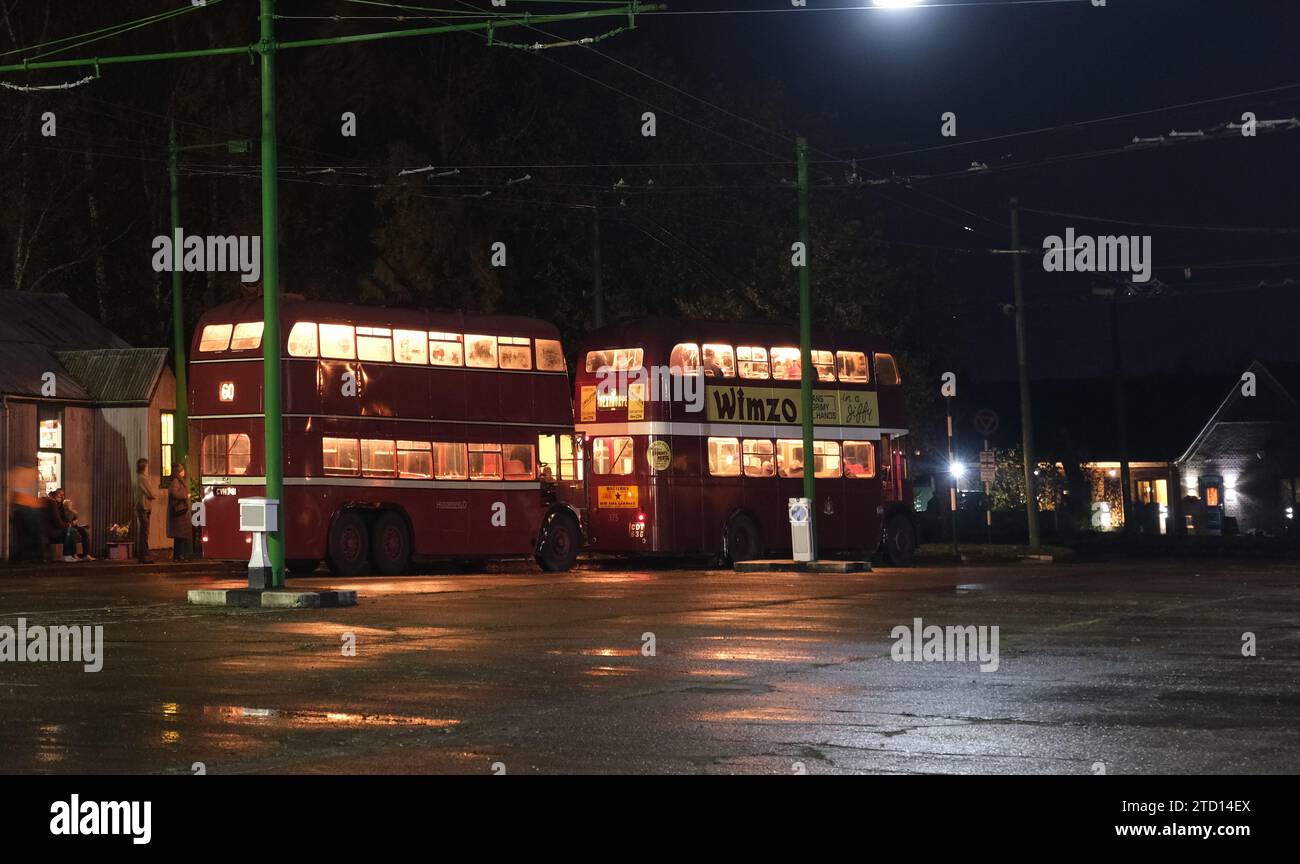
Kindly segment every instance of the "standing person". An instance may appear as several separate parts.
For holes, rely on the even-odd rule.
[[[173,467],[172,478],[168,493],[168,512],[167,533],[174,541],[173,561],[184,561],[189,559],[192,536],[192,529],[190,513],[190,498],[185,467],[177,462]]]
[[[137,561],[142,564],[153,564],[149,544],[151,507],[156,497],[150,485],[148,472],[149,460],[141,457],[136,464],[137,478],[135,496],[135,511],[138,528],[137,549]]]

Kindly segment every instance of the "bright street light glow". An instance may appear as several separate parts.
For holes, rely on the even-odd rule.
[[[884,8],[898,8],[916,6],[921,4],[922,0],[873,0],[873,5]]]
[[[950,464],[950,474],[956,479],[960,480],[965,476],[966,470],[966,465],[955,461]]]

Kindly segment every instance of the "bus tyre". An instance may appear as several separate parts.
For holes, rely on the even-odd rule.
[[[398,575],[404,572],[409,564],[411,553],[411,541],[405,520],[397,513],[391,510],[386,510],[379,514],[372,527],[370,550],[372,562],[376,571],[381,575],[390,576]]]
[[[729,520],[726,532],[726,554],[731,563],[755,559],[761,556],[764,548],[759,527],[752,517],[743,513],[738,513]]]
[[[331,527],[328,540],[328,562],[330,571],[333,575],[347,577],[359,575],[367,570],[369,547],[369,533],[365,522],[359,514],[352,510],[346,510],[338,515]]]
[[[563,512],[555,512],[549,515],[543,527],[541,540],[535,558],[542,569],[548,572],[562,572],[572,568],[576,560],[581,544],[581,537],[578,524],[571,515]]]
[[[314,559],[290,559],[286,561],[286,566],[288,570],[292,575],[302,577],[311,576],[316,570],[320,560]]]
[[[916,536],[912,520],[902,513],[896,513],[888,518],[885,529],[884,548],[885,558],[890,565],[902,567],[912,565],[916,548]]]

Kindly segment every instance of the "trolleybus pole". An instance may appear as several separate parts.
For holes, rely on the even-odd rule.
[[[264,328],[263,345],[263,402],[265,449],[266,498],[279,502],[283,499],[282,425],[278,261],[278,160],[275,104],[274,25],[274,0],[261,0],[259,55],[261,75],[261,166]],[[267,538],[271,569],[271,588],[284,587],[285,560],[282,516]]]
[[[798,206],[800,237],[804,257],[799,272],[800,301],[801,407],[803,450],[803,496],[809,500],[810,534],[809,538],[810,560],[817,561],[816,526],[814,432],[813,397],[814,369],[811,356],[812,330],[812,310],[810,276],[809,213],[807,163],[807,140],[800,136],[796,141],[798,172]]]

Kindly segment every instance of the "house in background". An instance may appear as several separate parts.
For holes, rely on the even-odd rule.
[[[132,524],[136,459],[149,458],[151,482],[162,489],[169,480],[176,430],[174,426],[175,379],[167,364],[167,349],[131,347],[63,295],[0,290],[0,437],[0,491],[7,506],[15,492],[43,496],[57,487],[65,488],[83,523],[91,527],[92,554],[103,556],[111,523]],[[158,495],[151,523],[150,549],[170,546],[165,534],[165,495]],[[7,559],[15,552],[15,524],[10,514],[0,525],[0,558]]]
[[[1235,382],[1213,415],[1174,464],[1182,478],[1182,508],[1180,529],[1211,535],[1235,528],[1242,533],[1280,534],[1294,518],[1300,474],[1300,406],[1285,386],[1258,360]]]

